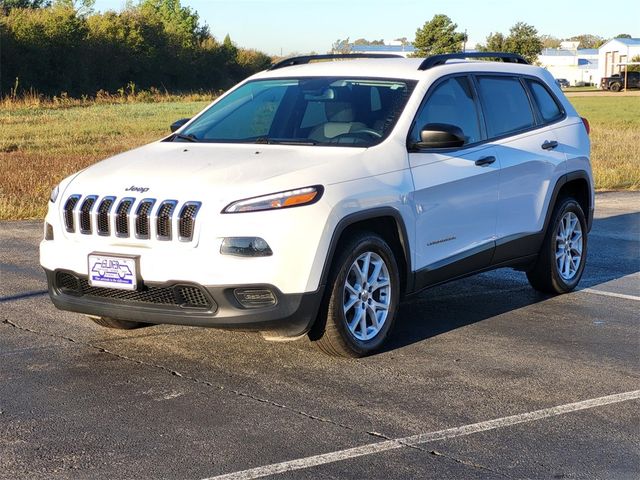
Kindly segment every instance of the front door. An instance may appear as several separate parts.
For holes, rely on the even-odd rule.
[[[409,140],[410,145],[419,140],[421,128],[428,124],[446,124],[460,128],[465,138],[465,144],[458,148],[413,150],[408,154],[415,187],[413,197],[416,213],[416,287],[419,288],[486,267],[490,263],[495,244],[500,164],[497,159],[494,146],[481,143],[484,135],[480,120],[478,102],[473,86],[467,75],[448,77],[429,90],[418,113]]]

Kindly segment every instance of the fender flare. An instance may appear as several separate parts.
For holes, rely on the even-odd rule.
[[[326,287],[339,240],[346,229],[352,225],[365,220],[370,220],[383,217],[392,217],[396,224],[399,241],[403,253],[406,266],[405,290],[408,292],[412,291],[414,282],[409,239],[404,219],[399,211],[391,206],[386,207],[377,207],[352,213],[342,218],[334,228],[329,246],[325,259],[321,276],[320,284],[323,289]]]

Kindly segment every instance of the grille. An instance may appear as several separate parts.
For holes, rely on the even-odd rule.
[[[104,197],[99,206],[97,212],[97,231],[99,235],[107,236],[110,234],[109,215],[112,206],[115,200],[115,197]]]
[[[151,220],[153,219],[157,239],[165,241],[172,240],[173,234],[173,222],[177,220],[178,239],[182,242],[189,242],[193,240],[196,219],[202,202],[192,201],[184,202],[178,210],[178,200],[162,200],[155,210],[156,199],[150,198],[145,198],[136,203],[136,199],[132,197],[118,198],[114,196],[104,196],[90,195],[83,197],[79,195],[72,195],[67,198],[62,211],[64,222],[67,232],[75,233],[77,228],[82,234],[89,235],[96,233],[101,236],[114,236],[126,238],[130,237],[132,228],[137,239],[150,239],[152,228]],[[79,227],[74,224],[78,221]],[[77,211],[79,216],[75,217]]]
[[[93,206],[97,199],[97,196],[93,195],[85,198],[81,206],[80,211],[80,229],[81,233],[86,234],[92,234],[91,211]]]
[[[136,237],[142,239],[150,239],[150,231],[149,218],[151,210],[156,200],[148,199],[144,199],[140,203],[136,212],[135,229],[136,227]]]
[[[91,286],[85,278],[80,278],[68,272],[56,272],[56,286],[62,293],[80,296],[94,297],[117,300],[129,303],[151,304],[187,308],[210,309],[217,308],[216,304],[211,300],[202,287],[195,285],[152,286],[148,287],[144,286],[139,290],[133,291]]]
[[[191,241],[193,237],[195,218],[200,207],[200,202],[187,202],[182,208],[179,215],[179,239],[182,241]]]
[[[158,209],[157,216],[157,238],[161,240],[171,240],[172,234],[172,224],[171,220],[177,201],[173,200],[167,200],[162,202]]]
[[[134,198],[125,198],[121,200],[116,209],[116,223],[115,221],[116,236],[121,237],[129,237],[129,214],[134,201]]]
[[[75,230],[73,211],[78,202],[80,198],[80,195],[71,195],[67,200],[64,206],[64,218],[66,230],[69,232],[74,232]]]

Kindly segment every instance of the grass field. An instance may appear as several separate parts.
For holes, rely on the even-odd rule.
[[[52,188],[64,177],[113,154],[153,141],[168,133],[168,124],[177,119],[191,116],[206,105],[207,101],[181,101],[179,102],[104,104],[73,106],[66,108],[28,108],[19,105],[15,107],[5,104],[0,112],[0,219],[43,218],[47,207],[47,199]],[[640,97],[578,97],[570,99],[581,114],[589,119],[592,129],[592,158],[597,189],[640,189]]]

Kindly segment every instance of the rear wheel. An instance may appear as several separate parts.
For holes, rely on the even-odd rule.
[[[344,247],[334,262],[329,285],[330,293],[325,305],[327,318],[320,320],[310,335],[322,352],[333,356],[354,357],[361,357],[372,353],[380,348],[388,338],[392,329],[399,299],[399,278],[398,267],[392,250],[381,237],[370,233],[361,233],[351,239]]]
[[[530,284],[537,290],[549,293],[565,293],[574,289],[580,280],[584,269],[587,251],[587,231],[585,215],[579,203],[574,198],[565,198],[557,204],[547,231],[539,257],[534,267],[526,273]]]
[[[129,321],[121,320],[108,317],[104,317],[88,316],[92,321],[99,325],[103,327],[115,329],[127,330],[151,326],[153,325],[151,324],[141,322]]]

